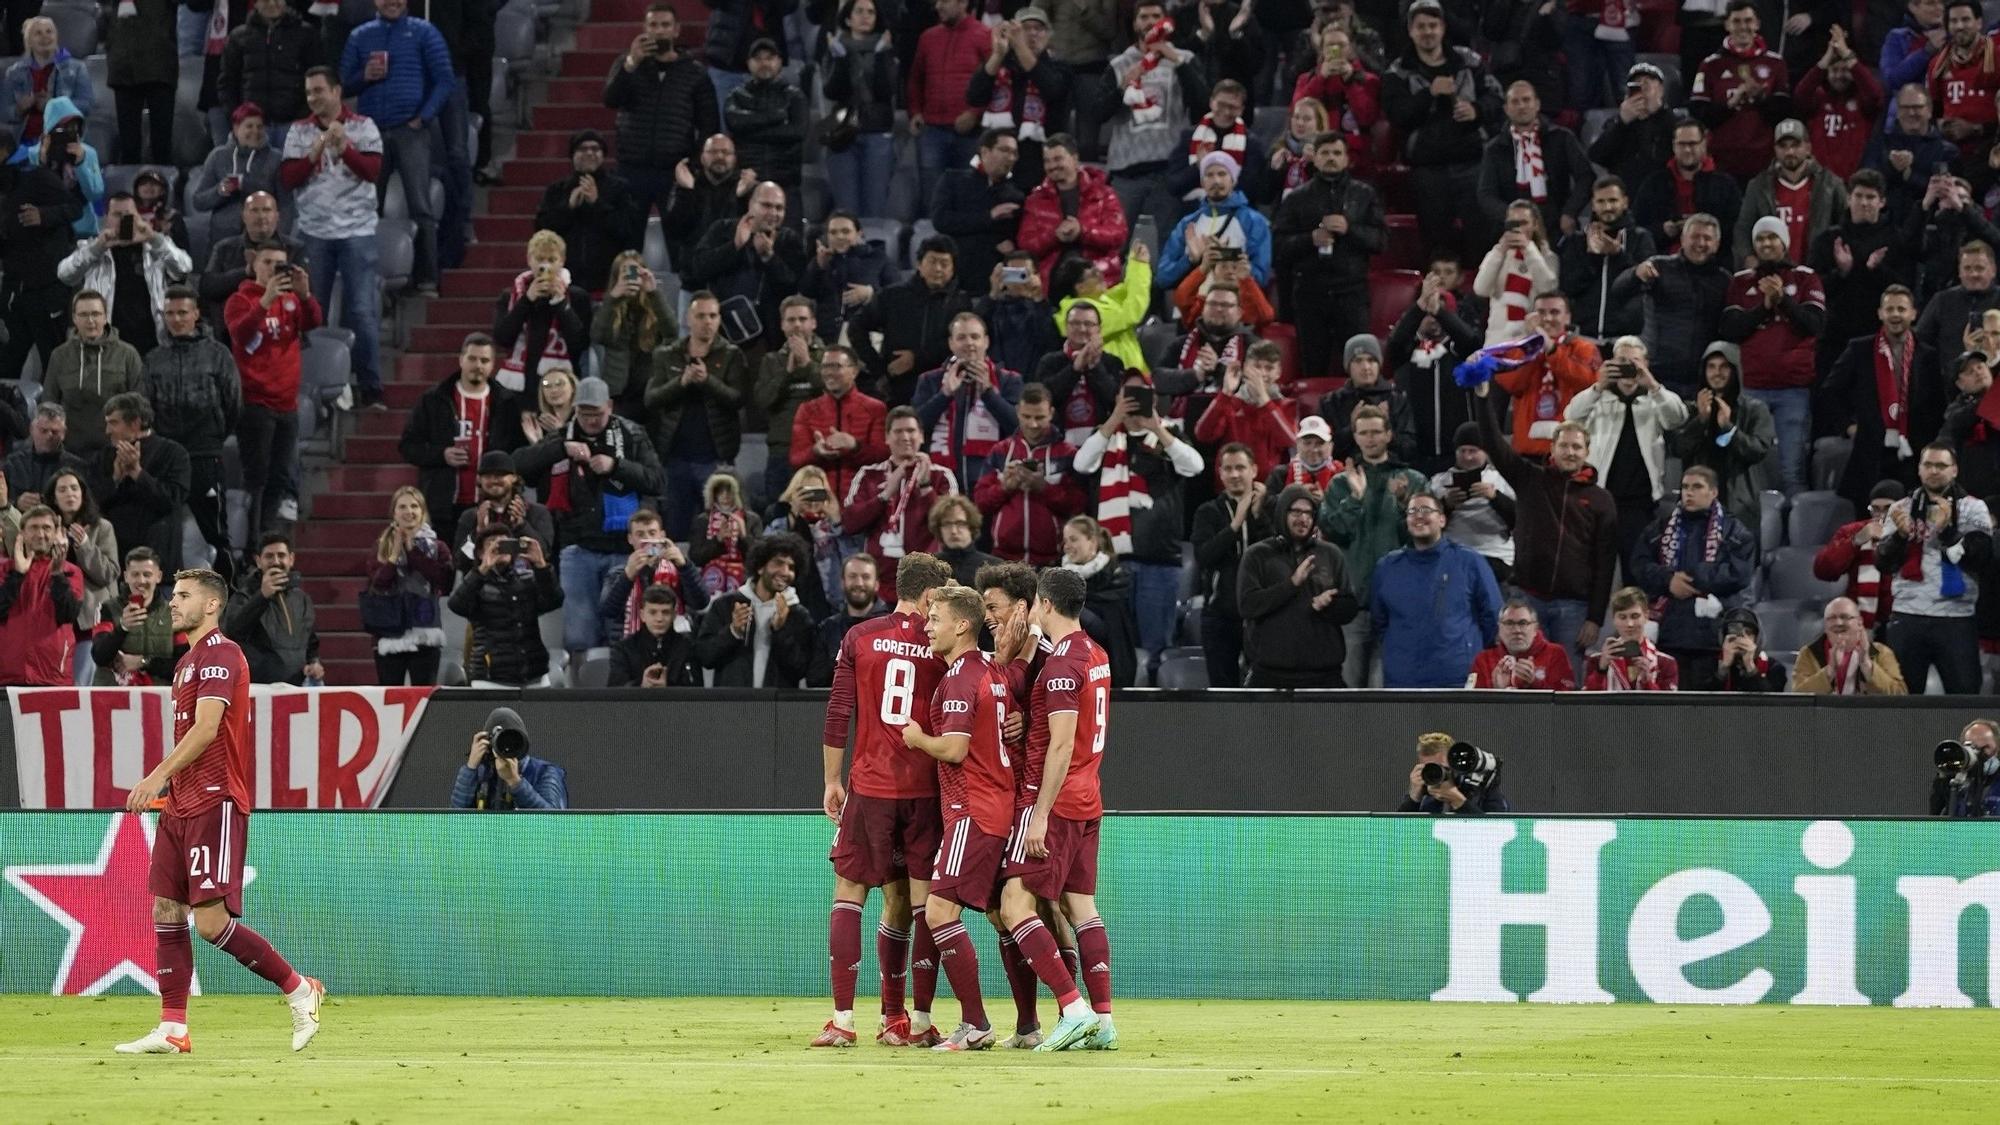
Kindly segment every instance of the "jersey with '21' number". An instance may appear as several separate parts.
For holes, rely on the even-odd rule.
[[[936,795],[939,785],[935,760],[904,744],[902,731],[913,715],[923,716],[945,674],[945,664],[930,652],[923,615],[892,613],[853,625],[844,636],[837,661],[823,729],[823,745],[845,746],[851,726],[856,737],[848,782],[854,793],[874,798],[903,799]]]
[[[200,699],[221,699],[227,706],[215,737],[197,759],[172,779],[166,812],[183,817],[199,814],[229,799],[241,811],[251,808],[254,752],[249,736],[250,698],[248,666],[239,646],[215,629],[193,645],[178,663],[173,676],[174,737],[176,746],[193,726]]]

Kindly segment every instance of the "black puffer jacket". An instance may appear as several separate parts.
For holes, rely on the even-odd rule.
[[[246,21],[230,33],[223,51],[218,96],[222,107],[232,111],[243,102],[253,102],[265,111],[267,122],[278,124],[298,120],[307,114],[303,85],[305,72],[312,67],[336,62],[325,55],[320,31],[307,25],[296,12],[288,7],[276,21],[267,21],[253,10]]]
[[[785,17],[797,8],[799,0],[703,0],[711,12],[703,45],[703,56],[709,67],[734,72],[746,72],[749,47],[760,38],[771,38],[783,58],[786,50]]]
[[[598,199],[571,207],[570,198],[582,179],[582,174],[572,174],[546,188],[535,218],[536,229],[550,229],[564,238],[567,250],[565,261],[576,283],[589,290],[607,289],[611,263],[620,252],[642,246],[644,222],[634,204],[629,186],[623,178],[602,169],[592,177],[596,183]]]
[[[1681,395],[1691,397],[1700,384],[1701,355],[1717,336],[1731,273],[1721,251],[1698,266],[1682,255],[1656,255],[1648,260],[1659,270],[1656,280],[1649,285],[1637,276],[1637,263],[1613,280],[1609,299],[1616,305],[1639,299],[1642,304],[1642,338],[1647,346],[1653,372],[1660,382]]]
[[[684,54],[670,63],[648,58],[631,71],[625,71],[623,57],[613,63],[604,94],[604,105],[617,110],[617,151],[620,167],[670,171],[681,159],[695,160],[704,139],[722,130],[713,86],[701,64]]]
[[[478,568],[466,573],[448,601],[451,611],[470,622],[471,654],[466,670],[469,679],[520,685],[540,679],[549,671],[549,654],[541,638],[538,617],[562,607],[563,596],[552,567],[533,569],[532,576],[520,574],[515,566],[503,565],[490,572]]]
[[[6,290],[59,286],[56,267],[76,246],[70,228],[86,206],[79,191],[65,184],[61,176],[40,165],[9,165],[0,169],[0,191],[4,191],[4,206],[0,206],[0,274],[4,274]],[[39,225],[29,226],[21,221],[21,208],[32,205],[39,210]]]
[[[739,167],[754,169],[759,179],[772,181],[789,188],[798,188],[802,179],[803,147],[808,123],[805,97],[800,89],[779,77],[768,80],[753,79],[730,94],[724,109],[729,132],[737,144]]]
[[[220,457],[226,438],[235,431],[241,403],[240,377],[230,349],[204,331],[190,337],[169,337],[146,356],[143,366],[144,392],[154,410],[156,431],[181,443],[191,457]]]

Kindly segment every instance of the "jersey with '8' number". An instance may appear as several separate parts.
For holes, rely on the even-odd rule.
[[[932,796],[939,792],[935,760],[905,745],[901,731],[920,706],[928,705],[945,673],[945,664],[931,653],[923,615],[892,613],[854,625],[845,635],[837,661],[823,729],[823,745],[845,746],[851,725],[856,735],[849,784],[855,794],[876,798],[899,799]]]
[[[1098,769],[1108,732],[1108,715],[1111,675],[1107,653],[1080,630],[1056,642],[1035,685],[1031,705],[1033,720],[1027,752],[1037,787],[1049,742],[1048,715],[1067,712],[1077,715],[1072,755],[1062,787],[1050,811],[1069,820],[1088,821],[1103,815]],[[1033,804],[1034,794],[1029,792],[1024,806]]]
[[[198,758],[174,777],[169,790],[167,812],[186,818],[210,809],[228,799],[237,809],[248,810],[252,805],[253,751],[248,731],[251,705],[247,664],[239,646],[216,629],[191,647],[175,668],[173,679],[174,737],[176,745],[194,725],[198,700],[219,698],[226,706],[217,734]]]
[[[1005,680],[992,666],[987,655],[974,649],[958,657],[937,689],[931,709],[932,734],[969,736],[969,752],[961,762],[939,764],[940,798],[946,828],[969,816],[982,834],[1005,839],[1012,823],[1014,772],[1001,735],[1009,696]]]

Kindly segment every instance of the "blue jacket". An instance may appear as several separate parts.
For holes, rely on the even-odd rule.
[[[1165,288],[1176,286],[1198,263],[1188,258],[1186,232],[1195,220],[1213,215],[1233,214],[1235,225],[1241,228],[1245,253],[1251,266],[1252,277],[1267,290],[1272,281],[1271,230],[1268,220],[1249,203],[1243,191],[1234,192],[1219,205],[1210,205],[1205,198],[1177,224],[1161,254],[1160,261],[1155,270],[1154,285]]]
[[[529,754],[520,759],[521,780],[513,787],[503,791],[490,758],[477,767],[460,766],[454,782],[450,806],[457,809],[487,809],[499,811],[567,809],[569,805],[565,769]]]
[[[72,56],[66,48],[59,47],[50,65],[54,68],[47,89],[52,101],[58,97],[66,97],[72,102],[78,112],[87,118],[94,104],[95,91],[83,61]],[[23,117],[16,107],[20,99],[33,91],[32,58],[24,55],[7,68],[4,79],[4,101],[0,103],[0,122],[18,131]]]
[[[1923,31],[1906,13],[1903,25],[1889,31],[1883,41],[1877,69],[1885,90],[1892,92],[1886,112],[1889,121],[1894,121],[1894,92],[1911,83],[1923,84],[1933,56]]]
[[[1002,443],[1018,429],[1016,406],[1024,388],[1023,377],[989,357],[989,363],[993,365],[993,386],[980,393],[969,377],[964,381],[956,394],[947,397],[943,391],[944,368],[940,367],[927,372],[919,378],[911,399],[924,433],[925,447],[929,449],[934,431],[949,410],[951,417],[951,432],[958,437],[957,446],[942,457],[942,462],[952,473],[962,493],[970,497],[974,485],[990,468],[987,459],[988,449],[966,450],[964,429],[965,421],[974,404],[975,394],[995,421]]]
[[[430,123],[440,114],[456,82],[446,43],[434,25],[424,20],[408,16],[392,22],[377,18],[355,28],[342,51],[339,69],[344,92],[357,98],[358,112],[376,121],[382,132],[404,127],[414,117]],[[386,50],[389,56],[387,78],[378,82],[367,82],[362,76],[371,53]]]
[[[72,223],[72,232],[80,239],[94,238],[100,228],[100,218],[106,207],[106,188],[97,151],[87,143],[82,143],[83,158],[75,167],[73,182],[85,204],[79,218]],[[69,118],[84,116],[68,97],[51,97],[44,108],[45,136],[47,125],[61,123]],[[38,142],[20,145],[8,159],[10,165],[34,163],[40,159],[42,144]]]
[[[1720,614],[1703,618],[1696,613],[1697,598],[1682,599],[1669,596],[1673,574],[1685,571],[1699,592],[1716,597],[1725,609],[1743,603],[1756,568],[1757,537],[1718,503],[1704,516],[1678,510],[1649,524],[1627,563],[1627,574],[1653,599],[1667,599],[1659,623],[1657,645],[1670,654],[1719,651],[1721,644]],[[1661,562],[1661,542],[1676,514],[1684,525],[1676,560]],[[1723,519],[1716,561],[1702,562],[1709,519]]]
[[[1371,625],[1381,642],[1385,688],[1463,688],[1477,653],[1495,642],[1501,595],[1492,570],[1483,557],[1447,538],[1428,550],[1411,546],[1390,553],[1379,561],[1370,580]]]

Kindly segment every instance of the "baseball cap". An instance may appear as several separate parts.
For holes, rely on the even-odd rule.
[[[758,39],[752,43],[746,57],[753,57],[761,53],[782,54],[777,44],[771,38],[766,37]]]
[[[507,453],[496,450],[489,450],[482,454],[477,467],[477,473],[481,475],[510,474],[516,472],[511,457]]]
[[[575,394],[575,405],[580,406],[604,407],[610,405],[611,397],[607,383],[601,378],[592,376],[579,381]]]
[[[1969,350],[1959,354],[1952,366],[1952,370],[1955,375],[1962,372],[1966,367],[1973,363],[1991,364],[1991,359],[1985,353],[1977,350]]]
[[[1414,0],[1405,14],[1406,26],[1419,15],[1429,15],[1441,19],[1445,18],[1444,8],[1438,0]]]
[[[1031,5],[1020,8],[1013,17],[1016,23],[1022,23],[1033,21],[1042,23],[1045,27],[1052,26],[1051,20],[1043,9],[1037,6]]]
[[[1310,415],[1300,422],[1297,431],[1298,438],[1316,437],[1324,441],[1332,442],[1332,435],[1330,426],[1324,417],[1317,415]]]
[[[1630,67],[1627,75],[1628,81],[1645,77],[1649,77],[1659,81],[1663,86],[1667,83],[1664,73],[1658,66],[1648,62],[1639,62]]]
[[[1783,141],[1789,139],[1804,141],[1808,140],[1807,130],[1803,122],[1795,118],[1787,118],[1779,123],[1774,130],[1774,142]]]

